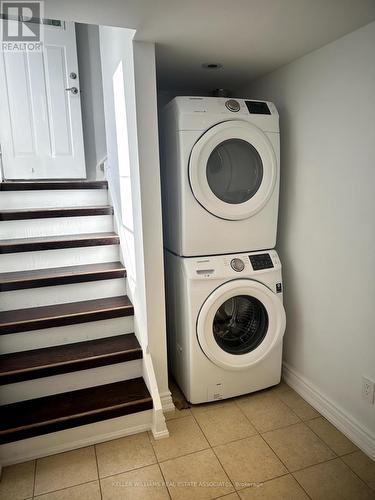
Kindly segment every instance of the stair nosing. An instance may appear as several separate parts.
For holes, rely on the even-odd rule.
[[[71,428],[75,428],[88,424],[112,419],[117,417],[153,409],[153,400],[142,376],[135,378],[61,393],[39,397],[29,400],[3,405],[3,410],[5,417],[3,428],[0,428],[0,445]],[[27,421],[29,415],[33,415],[30,411],[32,407],[36,408],[36,414],[34,411],[34,421]],[[12,418],[18,414],[27,416],[23,419]],[[92,402],[87,405],[79,403],[84,400]],[[48,409],[54,407],[54,412]]]
[[[93,314],[98,311],[85,311],[83,312],[71,313],[66,315],[62,315],[54,316],[54,319],[60,319],[66,317],[75,317],[79,316],[93,312]],[[112,310],[117,310],[119,309],[133,307],[131,306],[113,306],[115,307],[100,309],[101,312],[106,312]],[[6,326],[12,326],[18,324],[24,324],[34,320],[20,320],[22,321],[18,321],[7,323],[6,322]],[[49,318],[35,318],[35,321],[41,321],[44,319],[47,321]],[[18,311],[20,310],[16,310],[14,311]],[[60,304],[55,304],[58,305]]]
[[[142,349],[138,342],[134,332],[131,333],[74,343],[22,351],[0,355],[0,363],[9,357],[14,358],[27,356],[28,354],[33,355],[35,361],[35,351],[43,361],[36,365],[22,366],[22,359],[21,366],[17,368],[5,368],[5,371],[0,371],[0,385],[6,385],[12,383],[75,372],[98,367],[105,366],[142,359],[143,355]],[[107,341],[110,345],[111,350],[102,353],[92,354],[84,354],[86,349],[104,348]],[[116,342],[116,340],[124,343],[137,344],[131,347],[121,347],[111,346],[111,342]],[[70,348],[66,359],[57,360],[55,356],[62,353],[67,347]],[[48,354],[54,361],[48,361]],[[28,360],[26,360],[32,363],[34,359]]]
[[[59,268],[50,268],[9,272],[10,273],[0,273],[0,292],[36,288],[48,286],[55,286],[68,284],[81,283],[99,280],[100,281],[113,278],[106,276],[111,275],[120,275],[116,277],[126,277],[127,273],[125,267],[120,261],[103,263],[103,265],[111,265],[111,267],[99,269],[100,263],[88,264],[80,264],[73,266],[63,266]],[[75,272],[74,269],[85,268],[96,265],[97,269]],[[19,273],[19,279],[6,278],[7,275],[15,275]],[[51,270],[55,271],[59,270],[62,272],[49,274],[47,273]],[[29,273],[40,271],[39,275]]]
[[[33,251],[44,251],[53,249],[78,248],[89,246],[102,246],[118,244],[119,242],[119,236],[113,232],[105,232],[101,233],[88,233],[61,235],[53,235],[42,237],[20,238],[0,240],[0,254],[5,253],[17,253]]]
[[[41,219],[52,218],[96,216],[113,215],[113,207],[109,205],[102,205],[104,206],[72,207],[42,208],[18,209],[12,209],[0,210],[0,221],[24,220]]]
[[[42,365],[34,367],[17,370],[9,371],[6,375],[14,376],[15,374],[22,373],[31,373],[38,370],[51,368],[55,368],[61,366],[74,365],[80,363],[84,361],[99,360],[105,358],[109,358],[121,355],[127,353],[131,354],[140,352],[142,350],[139,348],[134,348],[132,349],[124,350],[106,354],[102,354],[88,357],[71,360],[64,361],[59,363],[57,362],[46,365]],[[74,369],[64,373],[74,372],[79,370]],[[0,385],[2,384],[1,379],[4,377],[0,373]],[[43,377],[34,377],[37,378],[45,378]],[[112,364],[118,364],[116,363],[109,363]]]
[[[0,335],[4,335],[50,328],[50,324],[56,322],[56,327],[102,320],[124,316],[125,317],[134,315],[134,307],[127,295],[93,299],[66,303],[52,304],[45,306],[41,306],[22,309],[2,311],[0,314]],[[57,313],[51,315],[31,317],[14,321],[4,321],[1,317],[3,315],[24,311],[41,310],[48,308],[51,310],[57,309]],[[73,304],[84,304],[91,305],[95,308],[87,308],[82,311],[68,311],[64,314],[58,312],[59,305],[62,308],[75,305]],[[118,300],[119,299],[127,301],[129,303],[106,306],[95,307],[95,303],[102,301]],[[107,313],[113,312],[113,316],[107,317]],[[94,318],[98,316],[105,316],[99,320]]]
[[[0,430],[0,437],[12,433],[20,432],[20,430],[28,430],[37,428],[48,425],[52,425],[59,422],[67,422],[74,419],[92,415],[96,415],[113,410],[118,409],[129,407],[135,404],[142,404],[152,402],[152,396],[147,398],[143,398],[135,401],[130,401],[123,403],[115,405],[108,406],[85,412],[77,413],[67,416],[39,422],[35,424],[31,424],[19,427],[14,427],[11,431],[7,430]]]
[[[5,181],[0,184],[0,191],[27,191],[50,190],[64,190],[87,189],[91,189],[96,190],[101,189],[108,190],[108,183],[106,180],[100,181],[74,180],[59,180],[51,181],[45,180],[47,181]]]

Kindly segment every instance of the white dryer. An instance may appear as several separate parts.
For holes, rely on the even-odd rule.
[[[264,252],[254,252],[217,256],[184,258],[165,251],[166,273],[167,313],[168,348],[171,372],[190,403],[199,403],[238,396],[278,384],[281,378],[282,344],[286,321],[282,298],[281,263],[275,250]]]
[[[178,255],[185,256],[211,255],[272,248],[275,246],[278,214],[279,179],[279,120],[278,113],[273,103],[247,100],[210,97],[177,97],[166,106],[163,113],[161,131],[163,137],[162,146],[162,175],[164,238],[165,247]]]

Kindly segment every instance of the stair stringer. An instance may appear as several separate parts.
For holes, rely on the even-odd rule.
[[[164,416],[164,411],[171,411],[175,409],[170,395],[163,398],[166,402],[165,407],[162,403],[153,365],[152,357],[149,351],[147,340],[147,326],[139,321],[138,308],[138,302],[134,296],[135,282],[132,287],[129,283],[132,278],[132,271],[129,272],[129,261],[132,260],[128,249],[135,243],[127,241],[121,215],[121,204],[116,194],[110,172],[105,166],[105,177],[108,183],[108,202],[113,208],[113,218],[114,230],[119,236],[119,251],[120,261],[127,264],[126,291],[134,307],[134,332],[143,351],[142,366],[142,375],[153,401],[152,420],[150,423],[150,428],[155,439],[159,439],[169,437],[169,433]],[[131,262],[134,266],[136,262]]]

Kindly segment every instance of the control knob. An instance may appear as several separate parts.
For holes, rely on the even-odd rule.
[[[234,271],[239,272],[243,271],[245,267],[245,264],[242,259],[237,258],[233,258],[230,263],[231,266]]]
[[[225,105],[227,109],[233,112],[237,112],[240,110],[240,106],[239,102],[233,99],[232,99],[225,101]]]

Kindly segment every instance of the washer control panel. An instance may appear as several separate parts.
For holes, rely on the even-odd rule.
[[[240,110],[240,106],[239,102],[234,99],[230,99],[225,102],[225,105],[228,110],[233,112],[237,112]]]
[[[205,257],[187,257],[183,258],[183,263],[186,275],[191,279],[204,280],[217,280],[223,278],[233,279],[242,278],[249,278],[258,276],[262,276],[266,281],[271,279],[272,288],[275,288],[275,284],[281,281],[281,264],[278,256],[276,250],[268,250],[270,251],[241,253],[225,255],[217,255]],[[281,293],[280,289],[277,293]]]
[[[254,271],[265,269],[273,268],[274,266],[271,257],[269,253],[265,253],[261,254],[249,255],[249,258]]]
[[[233,258],[230,263],[231,267],[234,271],[239,272],[243,271],[245,267],[245,264],[243,260],[239,258]]]

